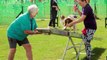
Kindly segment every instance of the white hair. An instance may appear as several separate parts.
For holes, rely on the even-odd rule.
[[[34,5],[30,5],[28,8],[28,12],[31,14],[36,13],[38,12],[38,8],[37,5],[33,4]]]

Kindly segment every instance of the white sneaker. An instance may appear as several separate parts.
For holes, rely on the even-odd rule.
[[[67,28],[65,27],[62,29],[65,30]]]
[[[52,27],[48,26],[47,29],[50,29]]]

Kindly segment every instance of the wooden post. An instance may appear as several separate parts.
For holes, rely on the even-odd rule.
[[[31,0],[29,1],[33,3],[33,0]]]
[[[21,0],[21,9],[22,9],[18,15],[17,14],[16,18],[20,16],[20,15],[24,13],[24,11],[23,2],[25,1]]]
[[[107,28],[107,16],[105,19],[105,28]]]
[[[22,5],[23,3],[25,1],[21,0]]]

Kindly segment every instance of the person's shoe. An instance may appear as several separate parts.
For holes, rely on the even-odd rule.
[[[50,29],[52,27],[48,26],[47,29]]]
[[[90,59],[86,57],[82,60],[91,60],[91,57]]]
[[[66,27],[64,27],[63,30],[66,30]]]

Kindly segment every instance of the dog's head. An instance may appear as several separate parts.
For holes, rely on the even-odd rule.
[[[75,19],[74,15],[70,15],[66,18],[65,19],[65,25],[66,25],[74,21]]]
[[[64,20],[65,18],[65,16],[63,14],[61,17],[61,20]]]
[[[68,18],[66,18],[65,21],[65,26],[73,21],[72,19]]]

